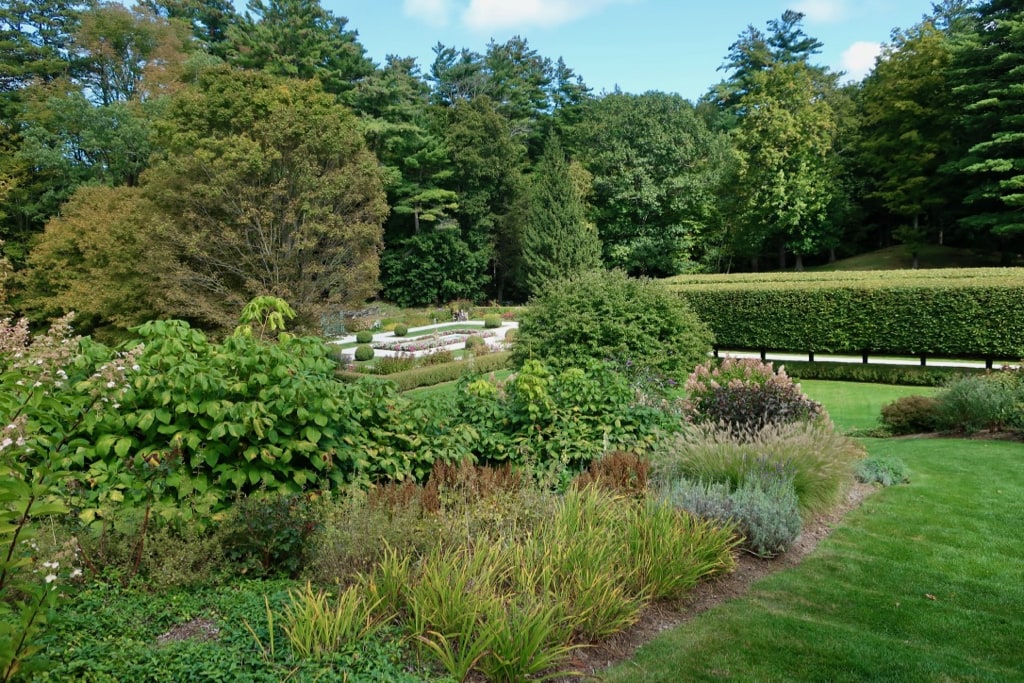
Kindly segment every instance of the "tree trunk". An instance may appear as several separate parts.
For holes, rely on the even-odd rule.
[[[803,272],[804,268],[803,262],[801,254],[795,254],[795,272]]]
[[[779,247],[778,258],[779,263],[778,266],[779,270],[786,270],[786,248],[784,244]]]
[[[759,256],[752,256],[751,259],[751,268],[753,272],[759,272]]]
[[[835,247],[829,247],[828,262],[829,264],[833,263],[837,260],[836,255]]]

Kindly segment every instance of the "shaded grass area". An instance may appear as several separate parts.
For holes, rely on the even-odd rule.
[[[919,248],[919,268],[930,268],[995,267],[1005,265],[1020,265],[1017,263],[1003,263],[1001,255],[997,252],[956,248],[937,245],[925,245]],[[878,270],[901,269],[910,269],[913,265],[913,253],[909,246],[900,244],[838,261],[831,264],[809,268],[809,271]]]
[[[824,405],[839,430],[845,433],[857,430],[869,430],[881,426],[878,420],[882,406],[904,396],[915,395],[933,396],[939,390],[935,388],[814,380],[804,380],[799,383],[808,396]]]
[[[608,672],[607,682],[646,681],[962,681],[995,682],[1024,680],[1021,638],[1024,628],[1024,563],[1019,562],[1021,499],[1024,495],[1024,451],[1018,443],[936,439],[890,440],[864,440],[871,455],[901,457],[911,469],[911,484],[878,491],[846,519],[843,525],[798,567],[773,575],[755,585],[748,597],[727,603],[668,633],[641,649],[635,658]]]

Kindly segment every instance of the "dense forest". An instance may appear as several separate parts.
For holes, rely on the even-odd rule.
[[[841,85],[842,75],[815,63],[822,43],[805,33],[797,11],[743,30],[724,51],[723,78],[695,103],[669,93],[595,93],[560,59],[538,54],[523,37],[486,45],[483,52],[438,43],[432,65],[393,55],[379,66],[368,59],[354,27],[313,0],[251,0],[242,14],[227,0],[144,0],[134,7],[72,0],[6,0],[0,11],[0,313],[21,313],[38,322],[75,310],[81,330],[114,334],[152,318],[173,316],[212,331],[232,324],[244,302],[261,293],[283,297],[314,327],[320,316],[379,297],[403,305],[436,304],[458,299],[524,302],[548,277],[602,265],[645,276],[801,267],[899,242],[1024,252],[1024,9],[1017,0],[944,0],[915,26],[894,30],[872,72],[860,83]]]

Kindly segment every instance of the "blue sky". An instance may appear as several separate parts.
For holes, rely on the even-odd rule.
[[[879,44],[888,41],[892,28],[908,28],[931,10],[931,0],[626,0],[320,0],[325,8],[349,19],[348,28],[356,30],[371,59],[380,64],[388,54],[414,56],[425,73],[430,67],[435,43],[483,52],[491,38],[500,43],[515,35],[523,36],[538,53],[553,60],[560,56],[597,93],[618,87],[634,94],[652,90],[677,93],[693,101],[725,75],[717,70],[729,47],[748,24],[763,29],[767,21],[780,17],[787,8],[805,13],[804,30],[825,44],[816,61],[859,78],[870,69]]]

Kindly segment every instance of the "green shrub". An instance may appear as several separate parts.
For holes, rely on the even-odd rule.
[[[420,357],[419,360],[419,366],[426,367],[440,365],[455,362],[455,358],[453,352],[447,349],[439,349]]]
[[[465,341],[465,348],[468,350],[476,351],[482,347],[486,349],[487,344],[483,337],[476,335],[469,335]]]
[[[418,359],[411,354],[403,354],[405,353],[394,356],[382,356],[377,359],[373,369],[376,374],[388,375],[409,370],[418,366]]]
[[[334,373],[336,377],[346,382],[367,381],[375,381],[390,384],[401,392],[421,387],[430,386],[459,379],[464,376],[482,374],[496,371],[507,367],[511,355],[508,351],[475,357],[468,361],[456,361],[433,365],[426,365],[409,370],[388,375],[386,380],[382,377],[368,377],[364,374],[339,370]]]
[[[905,463],[899,458],[887,456],[872,456],[857,463],[855,470],[855,478],[862,483],[879,483],[884,486],[890,486],[896,484],[909,482],[909,477]]]
[[[695,423],[723,424],[735,431],[755,432],[766,426],[819,419],[825,414],[822,406],[802,393],[800,386],[792,381],[781,366],[776,372],[771,364],[754,359],[738,359],[727,357],[717,367],[712,361],[699,365],[689,377],[685,385],[687,396],[684,406],[684,414]]]
[[[785,368],[791,377],[801,380],[821,380],[844,381],[913,386],[927,386],[934,387],[943,386],[956,377],[972,374],[984,374],[986,370],[979,368],[955,368],[934,366],[870,364],[817,361],[813,362],[801,361],[786,361]]]
[[[659,281],[631,278],[621,271],[595,271],[564,279],[556,279],[547,284],[522,315],[517,339],[513,351],[514,364],[519,367],[528,359],[542,360],[556,369],[586,366],[587,362],[611,360],[634,375],[655,374],[680,381],[699,363],[705,359],[713,341],[710,332],[682,299],[670,293]]]
[[[355,361],[368,361],[374,358],[375,352],[373,348],[368,344],[361,344],[355,348],[354,357]]]
[[[738,432],[707,424],[692,429],[679,436],[673,447],[652,453],[652,474],[656,482],[667,485],[682,478],[698,481],[726,484],[730,490],[738,489],[764,462],[782,468],[792,476],[801,511],[805,517],[831,509],[841,498],[852,477],[854,463],[864,457],[864,449],[857,442],[836,432],[832,425],[820,421],[812,423],[801,422],[769,426],[752,436],[747,432]]]
[[[936,398],[928,396],[904,396],[884,406],[881,411],[880,421],[892,434],[897,435],[924,433],[932,432],[936,430],[939,421],[938,410],[939,403]]]
[[[393,334],[398,337],[403,337],[407,335],[409,329],[407,325],[402,323],[399,323],[394,327]]]
[[[505,333],[503,338],[503,342],[507,348],[515,343],[518,338],[518,328],[509,328]]]
[[[940,430],[971,434],[984,429],[1001,430],[1019,423],[1024,395],[1012,383],[1001,381],[998,375],[975,375],[954,379],[936,397],[936,424]]]
[[[484,328],[488,329],[492,329],[501,327],[502,323],[502,317],[498,314],[489,314],[484,316]]]
[[[242,499],[233,507],[231,520],[228,524],[225,553],[228,558],[237,565],[241,573],[257,576],[270,576],[278,574],[294,577],[304,568],[307,555],[307,542],[319,525],[316,509],[305,494],[282,494],[274,492],[257,492]]]
[[[368,344],[372,342],[373,338],[373,333],[369,330],[364,329],[360,330],[356,333],[356,342],[360,344]]]

